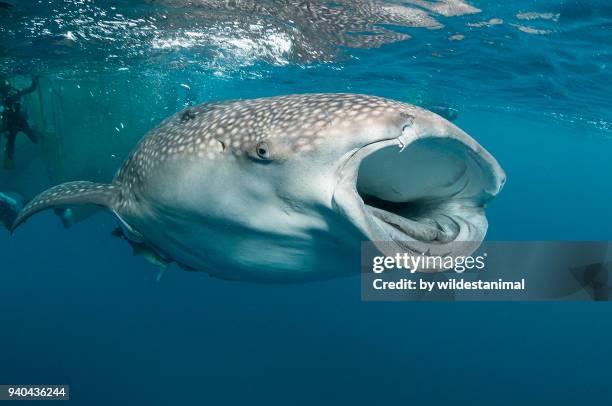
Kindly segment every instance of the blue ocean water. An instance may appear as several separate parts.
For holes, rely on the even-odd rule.
[[[53,183],[73,179],[109,180],[135,142],[157,122],[186,105],[205,101],[308,92],[351,92],[373,94],[418,104],[445,115],[494,154],[508,175],[507,185],[487,209],[490,240],[611,240],[612,165],[612,7],[605,1],[471,1],[468,10],[457,2],[323,2],[346,17],[320,24],[319,2],[296,2],[310,5],[305,15],[294,10],[291,2],[138,1],[9,1],[14,7],[0,11],[0,67],[16,87],[27,87],[31,75],[41,75],[39,90],[24,101],[33,127],[55,141],[35,146],[20,138],[13,172],[2,171],[0,191],[28,195]],[[70,383],[73,404],[340,404],[384,403],[485,405],[610,403],[611,310],[606,303],[362,303],[359,278],[298,285],[255,285],[223,281],[172,268],[159,277],[156,268],[131,252],[130,246],[110,235],[117,221],[101,212],[66,230],[50,211],[32,219],[13,236],[0,230],[0,383]],[[273,4],[279,15],[265,11],[265,4]]]

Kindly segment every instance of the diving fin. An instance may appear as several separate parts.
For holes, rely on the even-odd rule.
[[[14,199],[7,195],[0,193],[0,223],[4,225],[7,229],[11,229],[10,228],[17,217],[19,210],[19,203]]]

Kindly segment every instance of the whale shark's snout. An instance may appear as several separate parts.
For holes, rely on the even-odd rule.
[[[126,240],[153,251],[155,259],[177,263],[190,270],[201,270],[220,278],[258,282],[290,282],[327,279],[359,272],[359,248],[362,241],[372,241],[384,252],[408,251],[418,253],[466,255],[477,248],[488,230],[484,207],[500,190],[506,177],[495,159],[463,131],[436,114],[405,103],[372,96],[349,94],[307,94],[201,104],[171,116],[147,135],[122,166],[111,185],[74,182],[56,186],[38,196],[20,212],[14,227],[42,209],[86,203],[108,207],[119,219]]]
[[[335,208],[346,216],[365,236],[389,254],[396,252],[430,253],[434,255],[465,254],[476,249],[486,234],[487,220],[484,211],[486,205],[501,189],[505,181],[505,174],[495,159],[468,135],[456,126],[439,116],[426,110],[414,109],[405,124],[397,130],[397,137],[366,144],[350,156],[341,169],[333,200]],[[391,121],[390,126],[398,126]]]

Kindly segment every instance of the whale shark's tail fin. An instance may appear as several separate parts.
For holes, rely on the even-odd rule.
[[[112,201],[117,191],[117,187],[113,185],[83,181],[76,181],[61,184],[53,187],[41,193],[28,203],[19,213],[12,225],[11,231],[13,231],[31,216],[39,212],[47,209],[84,204],[91,204],[111,208]]]

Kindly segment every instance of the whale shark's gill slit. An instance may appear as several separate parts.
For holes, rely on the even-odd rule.
[[[459,237],[481,239],[486,229],[486,221],[481,221],[481,205],[488,183],[476,155],[469,147],[458,141],[444,138],[425,138],[406,145],[400,153],[396,145],[389,145],[374,151],[363,158],[358,169],[356,188],[368,212],[379,226],[388,234],[390,239],[399,241],[413,239],[428,243],[447,243],[455,240]]]

